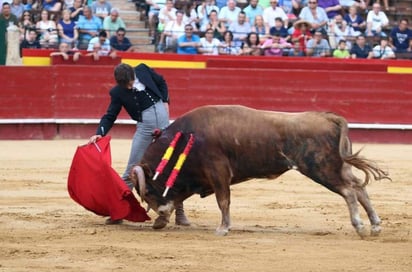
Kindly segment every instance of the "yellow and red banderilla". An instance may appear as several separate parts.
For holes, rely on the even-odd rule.
[[[161,161],[157,167],[154,175],[153,180],[156,180],[159,174],[160,175],[162,173],[165,167],[169,161],[174,151],[174,149],[176,145],[182,134],[180,131],[176,133],[172,141],[169,146],[166,150],[163,156]]]
[[[193,134],[190,134],[190,137],[183,151],[179,156],[166,182],[166,187],[162,197],[166,196],[170,188],[172,188],[179,173],[193,145],[195,139]]]

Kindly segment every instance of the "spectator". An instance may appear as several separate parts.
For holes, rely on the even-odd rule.
[[[337,58],[341,58],[346,59],[350,58],[350,54],[348,49],[347,48],[347,42],[344,40],[339,40],[337,48],[333,51],[333,57]]]
[[[230,24],[229,29],[234,35],[234,41],[236,45],[236,46],[240,47],[243,42],[244,42],[246,38],[248,33],[251,32],[251,28],[249,22],[246,21],[246,14],[242,11],[241,11],[238,16],[238,20]]]
[[[364,0],[357,0],[359,1],[351,0],[339,0],[339,4],[343,7],[341,8],[349,8],[354,7],[356,9],[361,9],[362,11],[366,10],[367,6]]]
[[[282,19],[278,17],[276,18],[275,19],[275,24],[274,26],[270,28],[270,35],[272,36],[276,34],[279,34],[279,36],[287,41],[289,41],[291,37],[288,31],[284,25]]]
[[[61,0],[43,0],[42,3],[42,8],[50,12],[57,12],[61,11],[62,5],[60,1]]]
[[[110,40],[110,45],[112,49],[116,51],[133,52],[137,52],[138,50],[137,46],[133,46],[129,39],[126,36],[126,32],[125,28],[120,27],[116,32],[116,34],[111,37]]]
[[[200,47],[198,48],[198,52],[204,55],[218,55],[219,51],[218,50],[220,45],[220,41],[216,38],[213,37],[214,31],[214,30],[210,28],[211,29],[207,29],[205,33],[205,37],[200,38]]]
[[[279,0],[279,7],[281,7],[285,12],[289,20],[296,20],[297,18],[295,14],[294,15],[295,10],[298,10],[299,8],[299,2],[296,0]]]
[[[37,39],[37,33],[35,29],[30,29],[27,34],[27,38],[23,40],[20,44],[20,57],[22,57],[22,49],[25,48],[34,49],[38,49],[42,47]]]
[[[158,17],[159,19],[159,25],[161,24],[164,26],[168,24],[168,22],[176,20],[176,13],[177,9],[175,8],[174,7],[173,0],[167,0],[165,6],[160,9]]]
[[[387,12],[389,9],[389,7],[388,0],[383,0],[385,9]],[[371,2],[375,2],[373,0],[366,0],[365,3],[366,7],[368,7],[369,6]],[[379,5],[381,1],[379,0],[375,0],[376,3],[379,3]]]
[[[41,12],[41,20],[37,22],[36,27],[37,30],[40,36],[40,40],[39,40],[42,47],[57,47],[58,41],[58,35],[56,23],[52,20],[50,20],[49,10],[43,9]]]
[[[81,0],[74,0],[73,5],[73,6],[68,9],[71,11],[71,15],[70,16],[73,21],[77,23],[79,19],[80,16],[83,16],[83,1]]]
[[[241,10],[240,8],[236,6],[236,0],[227,0],[227,5],[220,9],[219,15],[218,17],[220,21],[224,23],[227,28],[231,23],[236,21]]]
[[[406,54],[405,52],[403,56],[402,54],[402,58],[412,59],[412,39],[409,40],[409,45],[407,49],[406,50]]]
[[[366,45],[366,39],[364,35],[359,35],[356,39],[355,43],[351,49],[350,51],[351,57],[351,58],[356,59],[356,58],[371,59],[373,58],[373,54],[372,49],[367,43]]]
[[[33,0],[25,0],[27,1],[23,2],[25,12],[26,11],[31,11],[33,8],[33,6],[36,10],[37,8],[37,1],[35,4]]]
[[[252,27],[251,25],[251,32],[256,32],[259,36],[260,41],[262,42],[268,37],[270,33],[268,25],[266,24],[265,23],[262,15],[257,15],[255,18],[255,23]]]
[[[315,31],[313,38],[308,41],[306,46],[307,48],[306,52],[307,56],[318,57],[325,57],[330,56],[330,47],[326,39],[323,38],[322,33],[321,31]]]
[[[308,2],[308,6],[304,7],[301,11],[299,15],[299,18],[307,21],[311,24],[311,30],[312,32],[316,31],[320,31],[323,35],[327,34],[326,30],[326,26],[328,21],[328,18],[326,13],[324,9],[318,6],[317,0],[309,0]]]
[[[147,3],[150,7],[148,13],[149,30],[149,34],[152,38],[152,44],[155,44],[156,39],[155,38],[155,33],[157,24],[159,19],[159,15],[160,9],[164,7],[166,2],[166,0],[146,0],[146,5]]]
[[[261,47],[265,56],[283,56],[284,52],[286,52],[292,47],[292,45],[282,38],[280,36],[277,32],[270,38],[266,39],[266,40]],[[287,51],[284,51],[286,49]]]
[[[4,25],[6,28],[13,24],[17,26],[19,25],[19,23],[17,17],[13,14],[11,12],[11,7],[9,3],[7,2],[3,2],[2,6],[2,10],[0,16],[0,22],[4,23]]]
[[[177,42],[177,53],[180,54],[196,54],[198,53],[198,49],[197,49],[200,45],[200,37],[197,35],[193,34],[193,28],[190,24],[186,24],[188,25],[185,25],[185,34],[181,35],[178,39]]]
[[[247,55],[258,56],[262,55],[262,51],[260,43],[259,36],[256,32],[250,32],[247,36],[246,40],[242,43],[240,50],[240,55]]]
[[[380,43],[373,48],[373,54],[374,58],[381,59],[394,59],[396,58],[395,54],[389,44],[388,39],[387,37],[383,37],[380,39]]]
[[[110,41],[111,40],[107,39],[107,35],[106,31],[102,30],[103,31],[100,31],[98,36],[91,39],[89,42],[87,50],[88,52],[92,52],[97,53],[98,56],[110,56],[113,58],[117,57],[116,56],[116,52],[111,49]],[[97,47],[93,45],[98,44]]]
[[[73,60],[74,62],[78,61],[78,60],[81,55],[80,51],[72,50],[70,44],[67,43],[63,41],[59,44],[59,48],[58,51],[54,52],[51,53],[50,56],[60,56],[65,60],[69,60],[69,56],[73,56]]]
[[[112,5],[108,2],[105,0],[96,0],[90,5],[93,15],[94,15],[101,19],[103,23],[104,18],[108,16],[109,15],[112,8]]]
[[[15,15],[19,21],[22,17],[22,15],[24,11],[24,6],[21,2],[21,0],[13,0],[10,6],[11,10],[11,13]]]
[[[203,32],[210,28],[213,29],[214,33],[214,38],[216,38],[220,40],[221,42],[223,39],[223,35],[226,30],[226,27],[224,23],[218,20],[218,15],[216,11],[214,10],[210,11],[209,20],[207,24],[201,27],[201,31],[203,31]]]
[[[405,17],[399,21],[399,22],[398,26],[395,26],[391,31],[389,39],[389,43],[391,47],[395,52],[397,54],[401,53],[405,53],[406,50],[409,46],[410,41],[412,38],[412,32],[408,27],[408,21]]]
[[[71,9],[69,8],[73,7],[74,3],[74,0],[64,0],[63,3],[64,3],[63,8],[64,9]]]
[[[161,35],[158,47],[158,51],[162,53],[162,52],[167,51],[176,53],[177,49],[177,39],[185,33],[185,25],[183,22],[183,12],[181,11],[176,11],[176,20],[170,21],[168,23],[165,28],[164,32]],[[164,45],[165,42],[165,47]]]
[[[381,7],[379,3],[374,3],[373,5],[373,9],[368,12],[366,23],[367,21],[367,30],[366,35],[369,36],[376,36],[385,37],[387,36],[385,32],[383,31],[384,27],[388,26],[389,22],[389,21],[385,13],[381,11]]]
[[[120,28],[126,28],[126,26],[123,20],[119,16],[119,9],[115,8],[112,8],[110,12],[110,15],[105,17],[103,21],[103,28],[107,33],[109,37],[110,37],[116,34],[116,31]]]
[[[311,24],[307,21],[303,20],[299,20],[294,23],[294,31],[291,38],[295,48],[298,44],[299,46],[299,54],[306,54],[306,45],[308,41],[312,38],[312,34],[309,30],[311,26]]]
[[[31,29],[35,30],[36,26],[37,25],[33,22],[33,18],[30,12],[31,11],[24,11],[20,21],[19,24],[20,31],[21,35],[21,38],[19,39],[23,40],[26,35],[26,39],[28,39],[29,31]]]
[[[197,8],[197,12],[200,26],[206,26],[209,22],[209,17],[212,10],[216,11],[216,14],[219,14],[220,9],[216,6],[214,0],[204,0]],[[205,28],[204,32],[206,30]]]
[[[335,20],[332,20],[329,26],[329,40],[331,48],[334,49],[336,48],[339,41],[342,40],[346,40],[347,44],[347,46],[350,50],[352,44],[355,40],[356,36],[360,35],[360,33],[359,32],[355,32],[352,27],[348,25],[346,21],[344,21],[342,16],[341,14],[337,14],[334,19]]]
[[[239,55],[240,53],[240,48],[235,45],[233,41],[233,33],[230,31],[226,31],[224,34],[224,39],[219,48],[219,54],[222,55]]]
[[[303,51],[299,41],[297,41],[293,43],[292,47],[289,51],[288,56],[295,57],[301,57],[305,56],[305,52]]]
[[[183,22],[186,26],[186,24],[191,24],[195,31],[199,30],[198,29],[198,27],[197,27],[200,21],[197,14],[196,9],[196,5],[195,7],[196,2],[191,0],[190,0],[188,1],[187,1],[183,8]]]
[[[263,16],[265,23],[269,28],[269,29],[274,26],[275,22],[275,18],[280,17],[283,21],[284,25],[287,26],[288,24],[288,18],[286,14],[282,8],[278,7],[278,0],[270,0],[270,4],[271,6],[263,10]]]
[[[97,36],[99,32],[102,28],[102,23],[100,19],[96,16],[93,15],[91,10],[89,6],[85,6],[84,5],[83,10],[84,15],[79,17],[79,20],[77,26],[78,27],[80,36],[79,37],[79,47],[80,49],[84,49],[88,47],[89,42],[92,38]]]
[[[357,6],[356,5],[352,5],[349,9],[349,12],[344,15],[344,19],[350,27],[351,25],[355,32],[363,33],[365,30],[366,26],[366,22],[363,18],[363,17],[359,15]]]
[[[337,14],[341,14],[342,7],[341,6],[339,3],[339,0],[318,0],[318,6],[322,8],[326,11],[327,16],[329,19],[333,19]]]
[[[260,16],[263,15],[263,8],[259,5],[258,4],[258,0],[250,0],[249,3],[250,4],[243,9],[247,17],[248,22],[253,26],[255,24],[255,20],[256,16]]]
[[[71,48],[72,47],[76,48],[77,46],[78,39],[79,35],[75,22],[71,19],[70,14],[70,10],[66,9],[62,11],[62,18],[59,22],[57,26],[58,31],[60,38],[60,42],[63,42],[69,44]]]

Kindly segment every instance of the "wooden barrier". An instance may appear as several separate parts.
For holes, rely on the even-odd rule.
[[[410,86],[412,74],[391,74],[381,71],[374,66],[369,66],[369,71],[325,70],[321,67],[317,70],[258,68],[260,69],[235,68],[179,69],[157,68],[158,72],[164,75],[169,87],[171,99],[171,118],[173,119],[198,106],[210,104],[240,104],[261,109],[284,111],[301,111],[308,110],[333,111],[346,117],[350,123],[371,124],[397,124],[412,125],[412,90]],[[41,139],[58,137],[67,138],[81,138],[89,136],[95,131],[96,123],[105,112],[109,101],[108,93],[113,84],[113,67],[109,65],[99,66],[77,65],[56,65],[45,67],[0,67],[1,87],[0,100],[0,139],[26,138]],[[355,140],[363,141],[396,142],[407,142],[412,143],[411,130],[375,129],[354,130]],[[126,124],[116,126],[111,132],[115,137],[131,137],[135,126]],[[118,118],[128,120],[128,115],[123,111]],[[239,62],[240,67],[246,64]]]

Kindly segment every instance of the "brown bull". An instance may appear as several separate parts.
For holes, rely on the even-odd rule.
[[[366,211],[371,224],[371,235],[379,234],[381,221],[371,204],[365,186],[372,177],[376,180],[389,177],[371,161],[359,156],[359,152],[352,154],[351,143],[348,137],[348,127],[345,119],[333,113],[317,112],[287,113],[256,110],[241,106],[204,106],[189,112],[174,121],[147,150],[140,164],[134,167],[131,175],[141,196],[159,215],[153,227],[162,228],[166,225],[175,206],[194,194],[199,194],[202,198],[214,192],[222,215],[221,225],[217,228],[216,233],[223,236],[230,230],[230,186],[254,178],[265,178],[274,179],[289,170],[294,169],[344,198],[348,206],[352,224],[361,237],[366,236],[366,230],[358,212],[358,201]],[[190,134],[194,134],[195,140],[193,146],[174,185],[164,198],[165,183],[187,141]],[[177,132],[183,132],[182,138],[178,143],[170,160],[164,171],[157,179],[153,180],[154,172],[164,153]],[[352,165],[365,173],[364,181],[357,178],[351,171]]]

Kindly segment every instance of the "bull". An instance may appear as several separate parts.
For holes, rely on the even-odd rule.
[[[159,214],[152,228],[162,228],[166,226],[176,205],[195,194],[205,197],[214,193],[221,212],[221,223],[216,230],[216,234],[225,235],[229,232],[231,224],[230,215],[230,186],[254,178],[263,178],[274,179],[289,170],[294,169],[311,179],[343,197],[348,207],[352,225],[361,237],[367,236],[368,232],[361,219],[358,208],[358,201],[365,210],[371,224],[370,235],[379,235],[381,221],[372,205],[365,187],[372,178],[378,180],[386,178],[390,179],[387,173],[377,166],[375,162],[359,155],[359,151],[352,154],[352,145],[349,138],[347,121],[341,116],[327,112],[308,112],[294,113],[263,111],[240,106],[225,106],[206,106],[195,109],[178,118],[149,146],[140,163],[132,169],[131,177],[142,200],[147,202],[149,207]],[[195,138],[192,148],[174,184],[165,196],[165,183],[188,140],[191,133]],[[162,174],[153,180],[156,169],[171,141],[179,131],[184,137],[175,145],[175,150]],[[361,180],[352,173],[352,166],[362,171],[365,175]]]

